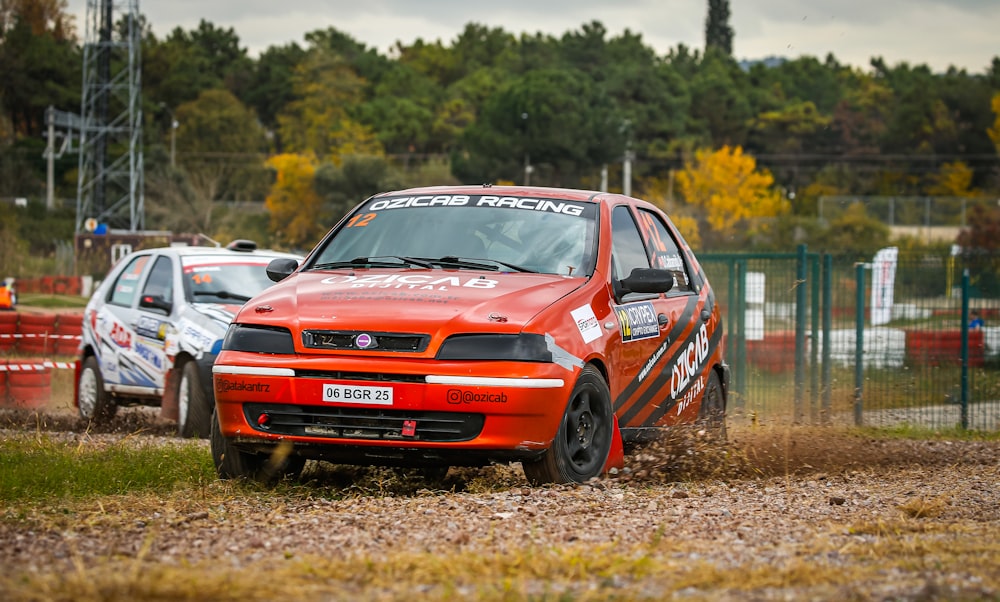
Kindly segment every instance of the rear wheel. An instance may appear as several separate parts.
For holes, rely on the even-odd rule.
[[[222,435],[217,412],[213,412],[210,422],[210,447],[214,464],[218,475],[222,479],[246,479],[269,483],[282,477],[297,478],[303,470],[306,459],[292,453],[292,444],[278,445],[270,455],[241,450],[228,439]]]
[[[98,424],[109,422],[114,416],[117,410],[117,406],[111,397],[104,389],[103,379],[96,356],[89,356],[84,360],[81,370],[78,386],[78,410],[81,417]]]
[[[521,463],[525,474],[531,484],[583,482],[600,475],[607,460],[611,445],[614,425],[609,389],[600,372],[591,365],[583,369],[572,392],[557,433],[549,449],[538,460]]]
[[[727,437],[726,420],[725,395],[717,372],[712,369],[707,380],[699,412],[699,422],[707,431],[720,440],[725,441]]]
[[[208,398],[202,386],[197,364],[195,361],[188,361],[183,365],[181,378],[178,385],[177,397],[178,403],[178,432],[180,436],[205,438],[209,434],[212,411]]]

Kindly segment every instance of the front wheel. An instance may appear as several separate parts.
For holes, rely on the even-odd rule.
[[[614,421],[609,389],[599,370],[588,365],[582,371],[572,392],[557,433],[549,449],[537,461],[527,461],[522,463],[525,475],[531,484],[584,482],[601,474],[607,460],[613,437]]]
[[[221,479],[246,479],[269,483],[281,477],[297,478],[304,468],[305,458],[292,454],[291,444],[277,446],[272,454],[268,455],[241,450],[222,435],[217,412],[213,412],[210,421],[210,432],[209,436],[211,453],[217,474]]]
[[[198,437],[203,438],[208,436],[212,411],[209,400],[202,386],[197,364],[195,361],[187,361],[182,368],[182,374],[178,386],[177,396],[178,404],[178,434],[185,438]]]
[[[96,356],[89,356],[84,360],[81,370],[78,385],[78,409],[80,417],[91,421],[97,424],[107,423],[112,419],[117,411],[117,406],[111,397],[104,389],[103,379]]]

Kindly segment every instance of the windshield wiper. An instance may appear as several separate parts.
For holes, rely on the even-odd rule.
[[[249,301],[251,297],[230,292],[226,290],[219,290],[217,291],[192,291],[193,296],[211,296],[223,299],[231,299],[243,302]]]
[[[429,260],[436,264],[461,268],[480,269],[499,271],[501,267],[510,269],[517,272],[534,273],[538,271],[514,264],[498,260],[487,258],[461,258],[454,256],[445,256],[439,259]],[[480,262],[490,262],[489,264]]]
[[[358,257],[348,261],[340,261],[323,263],[312,266],[310,269],[331,269],[349,267],[368,266],[391,267],[397,267],[401,265],[410,265],[428,269],[433,269],[434,266],[428,262],[417,258],[402,256],[386,255],[388,256]],[[394,259],[398,261],[383,261],[386,259]]]

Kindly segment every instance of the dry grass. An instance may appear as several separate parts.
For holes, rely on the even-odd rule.
[[[1000,598],[1000,511],[996,492],[998,442],[884,438],[852,430],[756,426],[731,431],[729,442],[717,442],[695,429],[677,429],[662,440],[629,450],[625,471],[585,486],[529,487],[516,465],[452,470],[443,481],[431,483],[412,472],[311,463],[303,481],[267,488],[252,484],[196,480],[174,489],[33,502],[1,509],[0,522],[0,598],[7,600],[271,600],[283,599],[371,600],[636,600],[678,597],[691,600],[971,600]],[[2,428],[21,429],[27,439],[81,428],[74,416],[4,414],[0,418]],[[95,447],[107,438],[159,439],[171,429],[126,412],[101,432],[90,431]],[[37,556],[15,549],[37,545]]]

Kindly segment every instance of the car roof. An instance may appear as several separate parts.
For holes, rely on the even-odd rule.
[[[404,196],[455,194],[481,195],[486,194],[521,197],[546,198],[597,203],[604,199],[613,197],[626,198],[616,194],[605,192],[589,190],[550,187],[528,186],[459,185],[435,186],[415,188],[379,193],[371,198]]]

